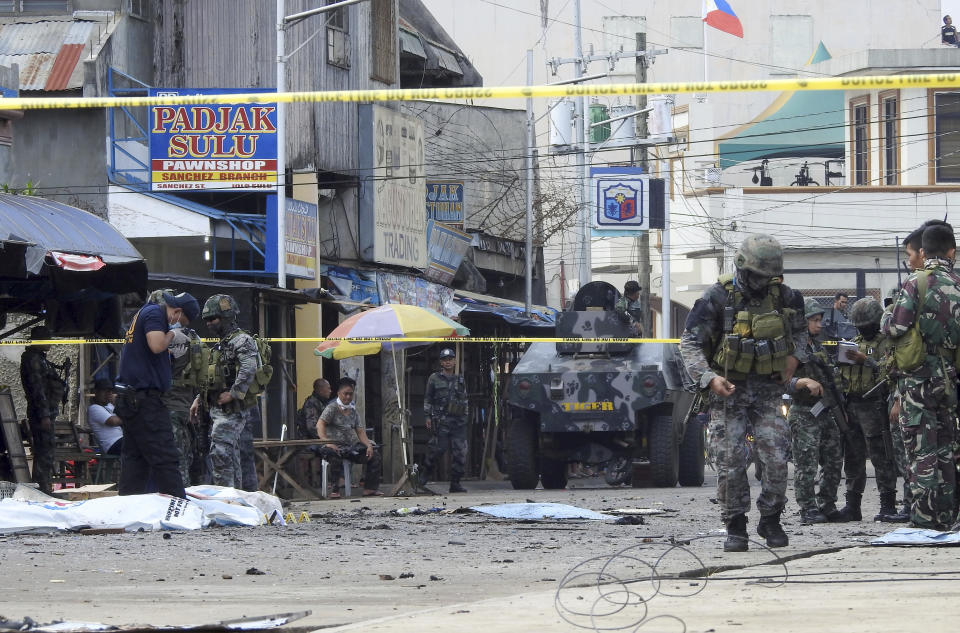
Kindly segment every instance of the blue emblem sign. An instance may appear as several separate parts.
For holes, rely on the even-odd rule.
[[[638,198],[642,193],[642,181],[640,181],[640,189],[623,183],[618,183],[603,189],[603,201],[604,217],[615,222],[622,222],[637,219],[638,209]],[[641,211],[640,222],[643,219]]]

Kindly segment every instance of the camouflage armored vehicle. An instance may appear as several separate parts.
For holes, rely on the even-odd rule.
[[[511,416],[506,434],[508,470],[514,489],[534,489],[539,480],[547,490],[566,487],[568,463],[608,464],[608,483],[628,481],[635,462],[648,462],[651,483],[656,487],[700,486],[704,479],[704,427],[692,413],[693,395],[683,389],[682,378],[686,376],[676,344],[650,343],[532,343],[512,372],[506,394]],[[607,282],[592,282],[581,288],[574,301],[573,310],[558,314],[557,338],[627,338],[634,335],[613,310],[619,292]]]

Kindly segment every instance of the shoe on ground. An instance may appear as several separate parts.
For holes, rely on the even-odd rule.
[[[766,539],[766,546],[772,548],[786,547],[789,542],[788,537],[780,524],[780,514],[775,514],[762,517],[758,523],[757,528],[757,534]]]
[[[458,482],[450,482],[449,493],[465,493],[468,491]]]
[[[744,552],[748,551],[749,543],[747,532],[747,517],[743,514],[739,514],[730,519],[726,524],[727,537],[724,542],[723,548],[724,552]]]
[[[829,521],[828,517],[818,509],[814,508],[808,509],[801,510],[800,517],[801,515],[801,523],[805,525],[813,524],[826,523]]]

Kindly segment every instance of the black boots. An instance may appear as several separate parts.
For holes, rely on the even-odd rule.
[[[788,538],[780,524],[780,511],[775,514],[761,517],[757,527],[757,534],[766,539],[766,545],[771,548],[784,547],[788,545]]]
[[[909,513],[905,516],[896,510],[896,492],[892,490],[880,492],[880,509],[878,514],[874,516],[874,521],[897,523],[906,523],[909,519]]]
[[[467,491],[460,483],[460,479],[451,479],[449,489],[449,493],[466,493]]]
[[[801,510],[800,514],[801,518],[801,523],[806,525],[811,524],[825,523],[828,522],[828,517],[823,512],[816,508],[811,509]]]
[[[738,514],[726,522],[727,539],[725,539],[723,548],[725,552],[744,552],[748,551],[747,518],[745,514]]]
[[[862,520],[861,507],[861,494],[854,492],[847,492],[845,496],[846,502],[845,506],[838,513],[840,516],[836,522],[854,522]]]

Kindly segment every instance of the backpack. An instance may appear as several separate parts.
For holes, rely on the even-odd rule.
[[[258,368],[256,372],[255,377],[249,388],[248,393],[255,396],[261,394],[269,384],[273,374],[273,368],[271,364],[272,354],[272,348],[269,342],[255,335],[251,335],[255,342],[258,354]]]

